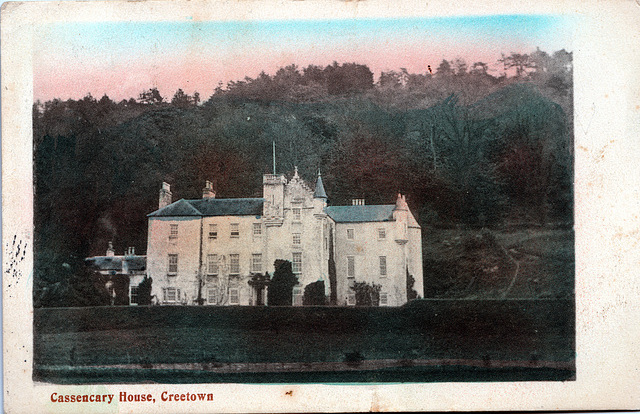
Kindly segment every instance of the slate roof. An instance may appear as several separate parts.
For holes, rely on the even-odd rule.
[[[187,216],[261,216],[263,212],[264,198],[231,198],[227,199],[209,198],[202,199],[188,200],[182,199],[163,208],[149,214],[148,217],[164,217]]]
[[[334,221],[339,223],[344,222],[374,222],[393,221],[393,211],[396,207],[394,203],[390,205],[366,205],[344,206],[332,206],[326,207],[326,212]]]
[[[146,256],[140,255],[135,255],[133,256],[96,256],[85,259],[87,265],[97,270],[106,271],[122,271],[123,259],[127,264],[128,271],[142,271],[146,270]]]

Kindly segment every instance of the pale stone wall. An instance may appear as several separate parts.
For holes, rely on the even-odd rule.
[[[335,244],[335,254],[337,277],[337,305],[347,305],[349,294],[354,292],[350,287],[354,281],[381,284],[381,294],[386,294],[387,300],[387,306],[400,306],[407,302],[406,280],[407,276],[407,268],[415,279],[414,289],[423,297],[421,230],[412,215],[409,211],[402,211],[394,215],[397,221],[372,222],[360,223],[336,223],[334,236]],[[352,278],[348,274],[349,257],[353,257],[355,274]],[[381,274],[380,257],[384,257],[386,261],[386,275]],[[384,229],[385,235],[384,239],[379,238],[379,229]],[[353,230],[353,239],[349,239],[348,230]]]
[[[162,288],[173,288],[180,289],[180,299],[176,302],[190,304],[197,293],[197,276],[199,261],[199,252],[201,221],[199,217],[149,217],[148,224],[147,269],[148,274],[152,279],[152,293],[161,303],[164,301]],[[176,275],[169,275],[169,254],[178,254],[178,266]],[[178,224],[178,235],[174,238],[170,238],[171,224]]]
[[[335,223],[335,253],[337,276],[337,299],[339,305],[347,305],[348,294],[353,292],[350,288],[352,281],[374,283],[382,286],[381,292],[387,294],[388,306],[397,306],[406,302],[404,260],[402,247],[395,242],[396,222],[370,222],[366,223]],[[348,271],[349,256],[354,258],[354,276],[349,278]],[[386,275],[381,274],[380,257],[384,257],[386,261]],[[381,239],[377,236],[380,228],[385,230],[385,238]],[[353,230],[354,238],[348,239],[348,230]]]
[[[202,270],[204,284],[202,296],[206,304],[230,305],[230,289],[238,289],[239,305],[249,305],[254,303],[253,292],[248,282],[253,271],[252,266],[253,254],[262,254],[262,263],[260,269],[256,269],[254,273],[263,273],[267,268],[264,255],[264,227],[261,217],[251,216],[212,216],[214,217],[203,217]],[[216,276],[210,275],[208,267],[208,257],[211,253],[217,255],[218,271]],[[239,271],[237,275],[231,275],[231,255],[238,255],[239,261]],[[211,287],[217,289],[215,302],[210,304],[208,292]],[[210,224],[216,224],[217,235],[215,239],[209,237]],[[232,224],[237,224],[239,235],[232,237]],[[260,235],[254,234],[254,224],[260,224]]]

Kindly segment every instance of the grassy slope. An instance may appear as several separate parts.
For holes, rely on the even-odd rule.
[[[573,296],[574,276],[574,232],[569,229],[531,228],[512,230],[497,230],[489,231],[445,229],[431,228],[423,234],[423,250],[426,297],[487,299],[504,297],[505,293],[507,298],[569,298]],[[518,273],[512,285],[517,263]]]

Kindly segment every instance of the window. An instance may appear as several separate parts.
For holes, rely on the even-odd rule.
[[[178,224],[170,224],[170,230],[169,239],[177,239],[178,235]]]
[[[387,265],[386,256],[379,256],[379,262],[380,276],[382,277],[386,277],[387,273]]]
[[[218,229],[217,224],[209,224],[209,238],[210,240],[214,240],[217,239],[218,235]]]
[[[163,289],[163,296],[164,302],[177,302],[180,298],[180,290],[172,287],[168,287]]]
[[[233,238],[239,238],[240,233],[239,230],[239,223],[233,223],[231,224],[231,228],[230,237]]]
[[[387,306],[388,304],[388,296],[386,292],[382,292],[380,293],[379,302],[380,306]]]
[[[302,272],[302,253],[300,252],[296,252],[292,253],[292,270],[294,274],[298,274]]]
[[[355,257],[353,256],[347,256],[347,277],[352,278],[356,277],[355,276]]]
[[[178,268],[178,255],[176,254],[169,254],[168,257],[168,273],[173,275],[177,274]]]
[[[301,234],[299,233],[293,233],[293,245],[300,245],[301,243]]]
[[[217,304],[218,289],[216,288],[209,288],[207,291],[207,302],[210,304]]]
[[[293,215],[293,221],[300,221],[301,219],[301,208],[294,208],[292,209]]]
[[[379,240],[383,240],[386,239],[386,229],[384,228],[378,228],[378,238]]]
[[[262,254],[258,253],[259,254],[252,254],[252,259],[251,268],[252,272],[258,273],[262,272]]]
[[[207,274],[210,275],[218,275],[219,270],[218,263],[218,255],[216,254],[208,254],[207,257]]]
[[[229,273],[232,275],[238,275],[240,272],[240,265],[239,254],[230,254],[229,257]]]
[[[297,286],[293,288],[292,295],[292,300],[293,306],[302,306],[303,302],[303,294],[302,287]]]
[[[347,229],[347,239],[350,240],[354,240],[354,229]]]
[[[130,286],[130,304],[138,304],[138,286]]]
[[[356,297],[355,292],[349,292],[347,295],[347,304],[348,306],[352,306],[356,305]]]
[[[229,304],[232,305],[238,305],[239,303],[239,289],[237,288],[230,288],[229,291]]]
[[[261,223],[254,223],[253,226],[253,235],[256,236],[261,236],[262,234],[262,228]]]

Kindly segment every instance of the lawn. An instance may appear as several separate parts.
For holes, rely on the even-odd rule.
[[[285,308],[255,307],[110,307],[35,309],[35,378],[42,381],[63,382],[153,381],[164,382],[269,382],[350,381],[535,380],[567,380],[574,376],[574,313],[572,300],[421,300],[400,308],[346,308],[324,307]],[[274,370],[279,371],[266,376],[259,370]],[[202,364],[203,369],[194,369],[192,364]],[[559,363],[562,369],[553,369]],[[287,363],[289,368],[278,366]]]

